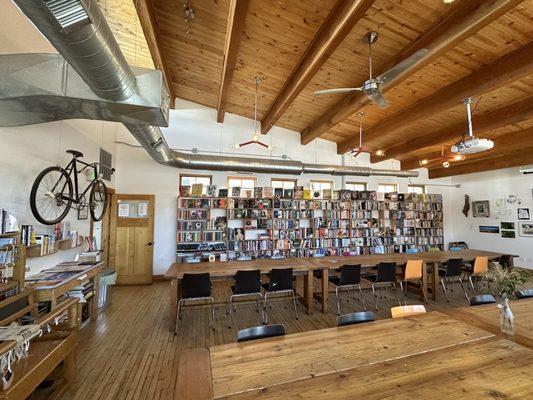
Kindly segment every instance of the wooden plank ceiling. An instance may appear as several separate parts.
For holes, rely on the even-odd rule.
[[[374,163],[392,157],[402,161],[402,168],[417,168],[421,160],[429,160],[430,177],[445,176],[490,169],[496,166],[533,162],[532,116],[533,78],[533,0],[456,0],[449,5],[442,0],[164,0],[133,0],[138,9],[147,9],[153,19],[141,18],[142,30],[149,39],[150,53],[137,39],[128,41],[127,36],[138,38],[139,30],[131,13],[132,0],[117,0],[105,13],[130,63],[135,58],[137,65],[146,66],[150,54],[158,54],[169,77],[171,91],[175,96],[218,109],[219,121],[226,112],[253,118],[254,77],[260,77],[258,115],[263,122],[264,134],[272,124],[301,132],[303,144],[318,137],[336,142],[340,154],[357,145],[358,112],[365,112],[366,148],[385,151],[385,157],[371,156]],[[367,44],[363,38],[371,29],[379,32],[379,38],[373,49],[373,69],[380,74],[420,48],[429,49],[427,55],[400,78],[387,85],[385,92],[390,107],[379,108],[360,95],[335,95],[315,97],[313,91],[329,88],[359,86],[368,78]],[[474,103],[474,131],[478,118],[481,124],[478,136],[495,139],[497,145],[491,151],[459,161],[452,160],[449,168],[442,168],[442,161],[452,159],[448,148],[462,136],[466,126],[463,99],[471,95]],[[184,2],[194,10],[195,18],[186,22]],[[507,144],[507,137],[521,140],[521,145]],[[514,162],[505,161],[508,155],[518,151]],[[443,145],[445,158],[439,156]],[[105,0],[98,1],[105,8]]]

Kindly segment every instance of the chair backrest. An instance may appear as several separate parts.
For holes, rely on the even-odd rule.
[[[285,330],[284,326],[280,324],[274,325],[268,325],[260,326],[244,329],[239,331],[237,335],[237,342],[241,342],[245,341],[254,340],[285,335]]]
[[[345,265],[341,267],[340,281],[340,285],[356,285],[360,283],[361,279],[361,264],[357,265]]]
[[[514,265],[514,257],[511,255],[503,255],[499,257],[499,264],[504,268],[512,268]]]
[[[490,294],[484,294],[482,295],[477,295],[469,298],[469,302],[471,306],[475,306],[487,304],[491,304],[495,303],[495,298]]]
[[[482,274],[488,271],[488,267],[489,259],[487,256],[479,256],[475,258],[473,269],[473,273],[476,274]]]
[[[235,294],[260,293],[261,289],[260,270],[254,270],[248,271],[238,270],[235,276]]]
[[[194,274],[184,273],[181,282],[181,298],[190,298],[211,297],[211,283],[209,273],[202,273]]]
[[[377,271],[377,275],[376,282],[393,282],[395,281],[396,271],[396,263],[392,262],[382,262],[378,264]]]
[[[519,290],[514,293],[517,298],[520,299],[533,298],[533,289],[529,288],[530,289],[525,289]]]
[[[426,308],[422,305],[409,305],[405,306],[401,306],[393,307],[391,308],[391,312],[392,318],[400,318],[409,316],[414,315],[426,313]]]
[[[411,280],[420,279],[422,278],[423,270],[423,260],[419,259],[421,260],[408,260],[406,264],[404,275],[404,280]]]
[[[446,276],[450,277],[455,276],[459,276],[462,274],[463,260],[461,259],[448,259],[446,266]]]
[[[361,312],[356,312],[339,316],[338,315],[337,322],[337,326],[343,326],[357,324],[374,321],[375,317],[374,313],[370,311],[365,311]]]
[[[270,276],[269,291],[273,291],[290,290],[293,288],[293,284],[292,280],[293,276],[293,268],[286,268],[284,269],[271,269]]]

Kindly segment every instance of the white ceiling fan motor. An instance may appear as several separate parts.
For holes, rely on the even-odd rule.
[[[473,133],[472,123],[471,106],[471,99],[467,98],[465,102],[467,110],[468,124],[468,136],[462,139],[453,146],[452,145],[451,151],[452,153],[463,154],[473,154],[478,153],[492,149],[494,147],[494,143],[492,140],[483,138],[481,139],[475,137]]]

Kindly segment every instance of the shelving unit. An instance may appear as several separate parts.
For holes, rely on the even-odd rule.
[[[427,251],[431,248],[444,249],[442,199],[441,195],[395,194],[384,194],[369,191],[355,192],[343,190],[326,199],[300,199],[252,197],[242,198],[231,197],[225,198],[190,197],[178,199],[178,262],[194,256],[212,254],[219,258],[233,259],[330,256],[347,254],[352,255],[403,253],[411,249]],[[222,234],[222,229],[213,230],[214,210],[219,210],[217,216],[226,218],[227,234]],[[210,232],[221,232],[220,240],[211,240]]]

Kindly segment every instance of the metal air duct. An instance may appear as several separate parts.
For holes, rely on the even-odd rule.
[[[97,5],[95,0],[13,0],[50,42],[63,56],[96,95],[110,101],[124,101],[139,93],[133,72],[127,63]],[[186,169],[268,173],[297,175],[305,173],[339,175],[417,177],[419,172],[375,169],[364,167],[351,167],[332,165],[306,164],[298,161],[276,160],[270,159],[190,154],[171,150],[158,127],[123,120],[121,121],[155,161],[164,165]]]

